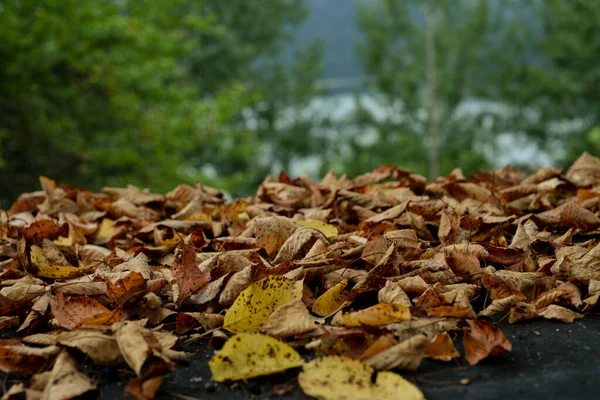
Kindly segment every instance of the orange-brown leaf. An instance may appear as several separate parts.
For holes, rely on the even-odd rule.
[[[512,346],[498,327],[486,321],[476,320],[468,320],[469,328],[465,331],[463,340],[465,349],[465,357],[470,365],[475,365],[487,357],[501,354],[512,350]]]

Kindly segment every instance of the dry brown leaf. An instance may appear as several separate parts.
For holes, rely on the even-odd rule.
[[[122,355],[126,362],[134,371],[139,377],[143,367],[150,354],[150,347],[147,342],[143,333],[145,329],[137,323],[126,321],[117,328],[116,335],[117,343]]]
[[[412,337],[386,349],[368,358],[363,360],[364,363],[379,371],[384,370],[398,369],[410,371],[415,371],[420,364],[426,346],[429,341],[425,335],[420,334]]]
[[[424,357],[434,359],[440,361],[451,361],[452,359],[460,357],[460,353],[456,349],[453,344],[452,340],[447,332],[443,332],[436,335],[434,339],[427,344],[424,351]]]
[[[276,254],[296,227],[294,221],[288,218],[277,216],[258,218],[254,220],[254,230],[257,241],[257,245],[265,249],[269,255]]]
[[[43,348],[38,348],[21,345],[17,340],[10,339],[8,340],[0,340],[0,370],[4,372],[14,372],[23,375],[32,375],[41,371],[48,367],[61,350],[56,346],[50,346]]]
[[[171,268],[176,279],[176,283],[173,289],[174,293],[174,300],[176,304],[181,305],[191,295],[209,282],[211,278],[210,272],[201,272],[196,262],[196,256],[193,246],[182,244],[179,246],[180,254],[179,260]]]
[[[311,317],[303,301],[301,300],[295,300],[279,308],[272,314],[268,317],[268,324],[261,329],[261,332],[277,338],[285,338],[317,330],[317,326]]]
[[[550,319],[557,319],[563,322],[568,323],[572,323],[574,320],[583,318],[584,315],[554,304],[551,304],[538,313],[545,318]]]
[[[397,282],[393,282],[388,280],[383,288],[379,290],[378,294],[378,298],[379,302],[384,303],[396,304],[407,307],[411,307],[412,305],[410,299],[406,293],[402,288]]]
[[[73,329],[85,324],[90,325],[110,325],[121,320],[122,313],[120,309],[110,310],[92,298],[84,296],[68,297],[63,292],[58,292],[50,302],[52,311],[60,326],[69,329]]]
[[[489,356],[499,355],[512,350],[512,345],[505,337],[499,328],[488,322],[479,320],[468,320],[469,329],[465,330],[463,339],[465,350],[465,357],[470,364],[474,365],[478,363]]]
[[[90,331],[79,331],[66,332],[59,334],[56,338],[56,343],[71,348],[75,348],[83,353],[95,363],[101,365],[116,365],[121,364],[124,360],[121,354],[119,347],[115,338],[98,332]]]
[[[65,349],[58,356],[55,362],[43,392],[43,399],[51,400],[67,400],[81,395],[96,388],[96,385],[84,374],[78,371],[76,362]]]

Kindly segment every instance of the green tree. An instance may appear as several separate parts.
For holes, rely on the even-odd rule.
[[[316,82],[321,72],[322,50],[318,42],[294,53],[288,49],[293,44],[291,31],[307,17],[308,11],[305,0],[270,0],[266,3],[259,0],[205,0],[200,13],[216,24],[215,28],[200,35],[203,46],[197,49],[189,60],[195,80],[204,94],[218,93],[232,84],[241,83],[244,90],[236,100],[244,105],[236,107],[240,111],[213,132],[211,138],[188,148],[187,157],[196,168],[209,167],[219,178],[219,185],[236,194],[248,194],[253,192],[266,174],[275,168],[288,169],[295,158],[322,152],[325,141],[314,135],[314,122],[300,116],[303,110],[317,93]]]
[[[181,61],[199,45],[185,30],[202,32],[211,29],[211,23],[204,18],[188,17],[174,22],[163,16],[173,14],[173,1],[152,1],[152,7],[144,7],[141,2],[80,2],[73,0],[47,2],[7,0],[0,7],[0,95],[1,193],[3,198],[14,198],[17,194],[37,187],[37,176],[42,174],[94,189],[103,184],[140,183],[164,190],[182,178],[177,168],[185,162],[179,153],[188,141],[200,139],[208,127],[203,125],[221,117],[226,110],[225,96],[202,101],[195,86],[190,84],[190,74]]]
[[[496,85],[505,101],[517,108],[514,124],[516,130],[536,139],[542,148],[556,160],[568,165],[584,151],[600,153],[600,141],[598,135],[600,124],[600,55],[600,38],[598,34],[600,25],[600,2],[593,0],[554,0],[536,1],[526,8],[522,7],[522,1],[506,0],[504,6],[513,10],[504,39],[513,45],[495,59],[500,67],[495,77],[496,82],[511,82],[507,85]]]
[[[359,2],[359,24],[364,33],[364,38],[358,48],[364,68],[373,77],[373,87],[379,95],[379,102],[388,116],[383,122],[364,110],[358,115],[361,126],[377,126],[378,139],[368,146],[354,144],[361,166],[373,162],[399,163],[433,177],[446,172],[459,165],[468,173],[488,165],[484,149],[493,147],[493,136],[482,120],[495,117],[494,113],[481,113],[475,117],[463,118],[458,111],[465,100],[481,94],[480,87],[486,84],[493,62],[490,58],[491,39],[498,20],[493,17],[494,12],[488,0],[466,1],[418,0],[378,0]]]
[[[307,15],[303,0],[272,0],[267,7],[262,1],[220,1],[216,0],[87,2],[64,0],[45,2],[9,0],[0,5],[0,144],[0,198],[12,199],[22,192],[37,189],[37,176],[44,174],[68,183],[96,189],[103,185],[137,184],[164,191],[183,181],[201,180],[246,193],[277,161],[292,158],[298,143],[289,144],[290,136],[275,136],[273,128],[281,120],[283,111],[290,109],[295,113],[310,97],[318,69],[318,47],[307,48],[293,68],[284,68],[282,54],[289,42],[289,30]],[[293,128],[305,132],[298,122]],[[268,159],[267,149],[275,155]]]

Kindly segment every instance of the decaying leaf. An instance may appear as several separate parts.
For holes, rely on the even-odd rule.
[[[242,292],[237,298],[225,315],[223,328],[232,332],[248,332],[257,331],[262,326],[268,322],[268,317],[279,308],[295,300],[301,299],[303,282],[290,280],[284,277],[272,276],[256,282]]]
[[[331,315],[350,304],[352,300],[352,293],[348,287],[348,280],[343,280],[324,293],[315,300],[312,307],[312,311],[317,315],[325,317]]]
[[[173,267],[173,273],[177,280],[176,287],[174,290],[174,299],[177,304],[181,304],[192,294],[208,283],[210,280],[210,272],[201,272],[196,262],[196,255],[192,246],[183,244],[184,245],[180,245],[180,259]]]
[[[570,323],[598,310],[600,299],[600,245],[597,239],[600,226],[600,159],[585,153],[564,175],[559,168],[542,168],[527,177],[510,166],[465,177],[460,168],[429,183],[425,178],[389,165],[353,179],[330,172],[320,183],[302,175],[295,180],[285,173],[267,176],[254,197],[225,202],[223,193],[203,185],[181,185],[165,196],[135,187],[105,189],[103,193],[92,193],[41,177],[42,191],[22,195],[8,212],[0,212],[0,330],[21,339],[0,340],[0,370],[32,378],[28,383],[14,383],[5,398],[71,398],[92,389],[94,384],[78,371],[75,361],[86,360],[86,368],[129,366],[137,376],[127,385],[126,392],[137,399],[149,399],[158,393],[165,375],[191,356],[177,348],[180,339],[210,338],[212,349],[224,348],[210,362],[216,381],[245,379],[304,365],[303,361],[288,344],[325,354],[351,357],[361,362],[333,356],[306,364],[299,381],[307,394],[323,398],[423,398],[422,393],[393,373],[375,371],[390,369],[416,370],[423,356],[446,362],[459,356],[449,333],[462,331],[466,358],[472,366],[489,356],[511,351],[511,344],[494,324],[477,318],[505,319],[512,323],[540,317]],[[240,333],[228,341],[224,331]]]
[[[77,277],[94,271],[95,267],[93,265],[85,267],[76,267],[69,265],[62,265],[52,264],[45,255],[42,248],[36,245],[32,245],[30,251],[31,264],[34,269],[36,275],[40,277],[56,279],[67,279]]]
[[[344,399],[351,400],[395,399],[402,400],[419,400],[424,399],[423,393],[415,386],[397,374],[390,372],[380,372],[375,375],[371,367],[353,359],[335,356],[318,358],[306,364],[298,377],[298,381],[303,391],[308,395],[324,400],[340,400]]]
[[[379,304],[359,311],[346,313],[345,314],[339,313],[333,318],[332,324],[335,325],[351,327],[355,326],[368,325],[374,326],[377,325],[385,325],[399,322],[409,320],[411,317],[410,311],[408,307],[396,304],[384,303],[379,303]]]
[[[328,238],[332,238],[338,236],[338,231],[336,227],[321,221],[309,219],[301,220],[295,221],[299,224],[305,227],[315,229],[319,231]]]
[[[110,310],[92,298],[84,296],[68,297],[63,292],[58,292],[50,302],[53,314],[61,326],[67,329],[73,329],[82,325],[109,325],[120,320],[123,313],[119,310]]]
[[[442,332],[435,336],[435,338],[426,345],[424,352],[424,357],[433,359],[441,361],[451,361],[452,359],[460,357],[460,353],[456,349],[453,344],[452,340],[447,332]]]
[[[90,331],[73,331],[59,334],[56,338],[56,344],[70,348],[75,348],[83,353],[95,363],[101,365],[118,365],[124,361],[116,339],[114,337],[106,335],[100,332]]]
[[[315,330],[317,326],[311,317],[304,303],[300,300],[296,300],[282,306],[270,315],[268,319],[268,325],[263,327],[264,332],[272,336],[279,338],[284,338],[309,332]]]
[[[63,350],[58,356],[51,371],[42,395],[44,399],[68,400],[81,395],[96,388],[95,384],[84,374],[77,370],[77,365],[74,359],[69,355],[67,351]]]
[[[499,355],[512,350],[512,345],[498,328],[489,322],[477,320],[468,320],[469,328],[465,331],[463,339],[465,350],[465,357],[470,365],[475,365],[488,356],[492,356]]]
[[[421,362],[425,348],[429,341],[425,335],[419,334],[407,339],[372,356],[362,361],[376,370],[390,370],[395,368],[404,370],[413,371],[417,369]]]
[[[304,362],[298,353],[292,348],[284,343],[265,335],[257,334],[240,333],[230,338],[216,356],[209,361],[209,366],[215,381],[220,382],[228,380],[236,380],[245,379],[257,376],[268,375],[284,371],[291,368],[302,366]]]
[[[140,325],[132,322],[125,322],[118,327],[116,334],[117,343],[123,357],[129,366],[140,376],[142,368],[150,354],[150,348],[142,332]]]

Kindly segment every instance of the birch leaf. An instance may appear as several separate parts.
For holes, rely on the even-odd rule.
[[[209,361],[209,366],[215,381],[220,382],[228,380],[239,380],[259,376],[268,375],[284,371],[291,368],[302,366],[304,362],[298,353],[290,346],[266,335],[241,333],[230,338],[216,356]]]
[[[305,394],[324,400],[372,400],[377,399],[400,400],[421,400],[425,398],[422,392],[415,386],[397,374],[390,372],[378,372],[373,382],[374,370],[370,367],[360,362],[349,358],[336,356],[330,356],[313,360],[305,365],[298,378],[299,383]]]
[[[488,322],[479,320],[467,320],[470,327],[465,333],[463,338],[465,351],[465,357],[470,364],[474,365],[483,359],[490,355],[498,355],[512,350],[511,344],[497,327]]]
[[[318,315],[324,317],[331,315],[341,309],[351,304],[351,293],[349,289],[347,289],[348,283],[347,279],[340,282],[317,298],[313,304],[312,311]]]
[[[441,361],[451,361],[452,359],[460,357],[460,353],[456,349],[453,344],[452,340],[447,332],[442,332],[437,335],[433,340],[426,345],[424,352],[424,357],[433,359]]]
[[[336,314],[331,324],[341,326],[352,327],[364,325],[374,326],[379,325],[385,325],[409,320],[411,316],[409,308],[403,305],[386,303],[378,303],[380,304],[359,311],[342,314]]]
[[[250,332],[259,330],[262,326],[268,322],[269,316],[279,308],[291,302],[302,298],[303,282],[290,280],[280,276],[271,276],[254,283],[243,291],[240,294],[225,315],[223,328],[231,332]]]
[[[122,355],[129,366],[140,376],[142,368],[148,357],[150,352],[150,348],[143,334],[139,324],[127,321],[120,326],[119,327],[116,333],[117,342]]]
[[[30,260],[36,276],[41,277],[55,279],[68,279],[78,277],[94,271],[96,267],[93,265],[82,267],[78,267],[63,265],[52,265],[43,253],[43,249],[36,245],[32,245],[30,249]]]
[[[334,226],[321,221],[310,219],[305,220],[301,220],[295,221],[299,224],[305,227],[314,229],[318,230],[325,235],[326,238],[332,238],[338,236],[338,229]]]
[[[43,395],[43,399],[62,400],[66,400],[71,399],[96,388],[96,387],[86,375],[78,371],[76,362],[64,349],[59,355],[56,360],[45,388]]]

